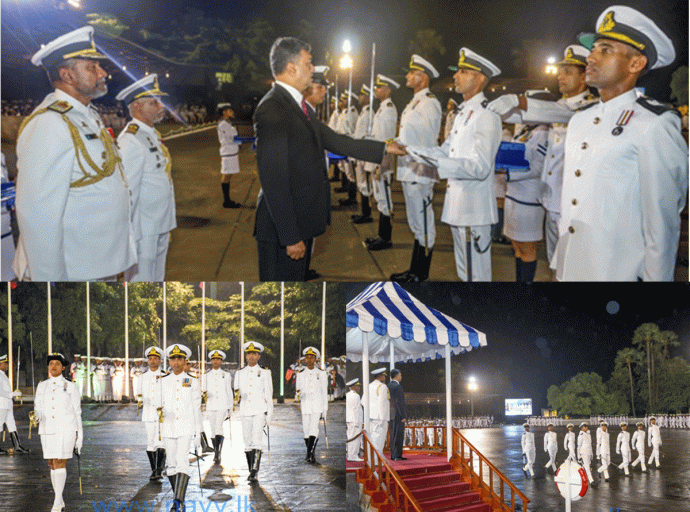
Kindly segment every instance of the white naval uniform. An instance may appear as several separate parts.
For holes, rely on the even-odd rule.
[[[239,150],[240,146],[234,139],[238,134],[237,129],[228,121],[223,119],[219,121],[217,128],[220,145],[221,167],[221,174],[234,174],[239,173]]]
[[[344,135],[353,136],[358,117],[357,108],[353,105],[351,105],[348,111],[346,106],[339,114],[337,120],[336,132]],[[349,181],[354,182],[356,181],[353,162],[349,160],[341,160],[339,163],[340,170],[345,173]]]
[[[365,172],[372,173],[371,179],[374,197],[377,202],[377,208],[380,213],[386,216],[391,216],[393,205],[390,188],[391,175],[393,171],[391,156],[387,154],[380,166],[372,163],[366,162],[364,168]],[[397,109],[389,97],[380,104],[373,118],[372,138],[379,141],[384,141],[396,137],[398,113]],[[379,168],[378,172],[375,171]]]
[[[362,432],[363,412],[360,395],[356,392],[351,390],[346,393],[346,413],[347,435],[348,440],[352,439],[356,436],[358,436],[356,439],[347,443],[347,460],[352,461],[360,461],[359,452],[361,445],[361,436],[357,435]]]
[[[556,279],[563,281],[672,281],[679,242],[680,214],[684,207],[688,184],[688,148],[680,132],[680,119],[652,100],[638,97],[634,89],[607,101],[595,103],[573,116],[567,130],[559,240],[551,265],[556,271]]]
[[[130,371],[131,389],[132,395],[135,400],[140,393],[141,395],[141,377],[146,369],[141,366],[133,366]]]
[[[569,452],[568,458],[574,462],[577,462],[576,449],[576,437],[575,432],[570,431],[565,434],[564,443],[564,449]]]
[[[383,449],[385,445],[390,417],[390,395],[388,387],[379,380],[375,380],[369,383],[369,408],[371,431],[371,441],[374,447],[379,453],[383,454]]]
[[[5,372],[0,370],[0,428],[3,428],[3,424],[6,424],[9,433],[16,432],[16,425],[13,412],[12,387],[8,377]]]
[[[171,161],[169,152],[163,144],[159,133],[156,129],[136,120],[131,120],[117,138],[128,183],[132,193],[133,225],[137,248],[137,266],[133,267],[131,273],[128,277],[129,281],[160,282],[165,280],[165,266],[171,230],[176,228],[176,211],[173,182],[171,175]]]
[[[296,380],[296,390],[300,392],[300,406],[302,417],[303,431],[304,439],[313,436],[319,438],[319,420],[322,414],[326,420],[328,405],[328,377],[326,372],[315,366],[312,370],[305,366],[297,375]]]
[[[167,468],[166,473],[168,477],[178,473],[190,474],[189,456],[190,444],[195,435],[195,444],[198,450],[200,444],[201,420],[201,393],[198,379],[182,371],[178,376],[171,372],[157,380],[152,403],[154,408],[163,407],[163,422],[160,428],[166,453]]]
[[[553,431],[547,431],[544,436],[544,451],[549,454],[549,460],[545,467],[551,466],[554,472],[557,470],[555,462],[556,456],[558,449],[557,434]]]
[[[554,122],[550,124],[548,136],[547,153],[544,163],[541,176],[542,187],[540,198],[540,202],[546,211],[546,216],[544,228],[546,241],[547,259],[551,261],[558,239],[558,226],[560,217],[561,199],[567,121],[563,122]],[[527,98],[527,110],[522,112],[521,118],[525,122],[543,122],[537,116],[544,113],[552,102]],[[574,96],[558,100],[558,105],[574,112],[598,100],[587,91]]]
[[[586,432],[580,431],[577,442],[578,457],[581,459],[590,483],[594,481],[591,472],[591,463],[593,456],[591,435],[589,431]]]
[[[522,433],[521,444],[522,452],[526,457],[526,463],[523,469],[524,471],[528,471],[533,478],[534,474],[533,467],[536,457],[536,449],[535,444],[534,433],[526,431]]]
[[[242,419],[242,429],[245,452],[255,449],[262,450],[263,430],[264,425],[269,422],[273,412],[273,388],[270,370],[257,365],[252,366],[246,365],[240,370],[235,373],[234,389],[239,391],[240,400],[239,405],[239,413]]]
[[[405,199],[407,220],[413,234],[420,245],[429,249],[433,248],[436,236],[435,217],[432,205],[434,183],[439,179],[435,168],[415,162],[410,156],[397,157],[397,179],[402,182],[403,191]],[[398,140],[402,145],[420,147],[429,147],[437,145],[442,117],[442,111],[439,100],[426,88],[416,92],[401,114]]]
[[[209,423],[212,437],[224,435],[223,428],[223,421],[230,416],[233,405],[233,393],[232,378],[230,373],[220,369],[211,369],[205,373],[204,385],[206,392],[206,407],[205,416]]]
[[[628,467],[631,461],[631,453],[630,438],[631,440],[630,432],[622,430],[617,436],[616,447],[616,453],[622,455],[622,463],[618,467],[619,469],[623,469],[626,475],[629,474],[629,469]]]
[[[596,452],[601,461],[601,465],[597,472],[603,472],[605,480],[609,478],[608,466],[611,464],[610,445],[610,434],[601,430],[597,435],[597,443]]]
[[[160,426],[158,413],[154,404],[155,395],[157,390],[156,386],[158,378],[164,375],[160,367],[155,371],[149,370],[141,375],[142,414],[142,420],[145,424],[147,435],[147,446],[146,451],[153,451],[164,447],[162,437],[160,434]]]
[[[112,399],[118,403],[122,398],[124,390],[125,368],[124,366],[114,366],[112,370],[111,376],[112,388]]]
[[[1,241],[0,252],[0,281],[7,282],[17,279],[12,267],[15,253],[15,248],[11,223],[11,212],[14,206],[8,207],[4,202],[0,208]],[[9,174],[6,165],[4,153],[0,152],[1,164],[0,180],[3,184],[9,182]]]
[[[470,226],[474,238],[479,237],[477,241],[472,243],[472,281],[491,281],[491,241],[490,228],[498,219],[494,182],[495,161],[502,136],[501,119],[497,114],[485,108],[487,101],[483,93],[479,93],[460,105],[450,137],[440,147],[410,148],[438,163],[438,176],[448,181],[441,221],[450,225],[453,236],[456,267],[459,278],[468,282],[465,227]]]
[[[355,169],[355,175],[358,189],[362,196],[369,197],[371,192],[368,180],[364,170],[365,162],[358,160],[353,160],[353,165]],[[363,139],[368,135],[369,117],[370,105],[366,104],[362,109],[358,116],[353,134],[353,138],[358,139]]]
[[[33,117],[24,127],[17,141],[17,164],[18,168],[16,210],[20,234],[13,267],[19,279],[37,281],[82,281],[113,278],[136,263],[136,250],[132,236],[130,194],[117,149],[99,115],[91,105],[84,105],[62,90],[48,94],[34,112],[49,107],[65,110],[62,114],[50,109]],[[94,165],[102,170],[108,147],[113,152],[115,161],[114,170],[110,176],[97,176],[81,152],[76,149],[70,130],[74,131]]]
[[[632,463],[632,467],[634,467],[640,462],[642,471],[646,471],[645,444],[645,440],[646,434],[644,430],[637,429],[632,435],[631,448],[638,452],[638,457]]]
[[[506,171],[506,183],[504,212],[504,235],[510,239],[519,242],[534,242],[542,240],[543,236],[544,210],[539,201],[541,189],[541,176],[547,151],[548,130],[546,125],[527,126],[515,125],[515,134],[512,141],[521,143],[525,145],[525,158],[529,163],[529,169],[522,171]]]
[[[446,114],[446,118],[444,128],[444,132],[443,141],[447,140],[449,137],[453,127],[454,119],[457,114],[457,107],[452,110]]]
[[[71,459],[77,438],[82,440],[83,436],[81,412],[81,398],[75,384],[69,381],[61,375],[40,382],[37,387],[34,407],[39,423],[39,430],[44,459]],[[76,445],[81,448],[80,444]]]
[[[652,448],[652,452],[648,460],[648,465],[652,466],[651,465],[653,460],[657,461],[656,462],[656,468],[660,467],[660,462],[659,458],[660,454],[660,448],[662,444],[661,436],[660,431],[660,426],[657,424],[650,424],[648,428],[648,445]]]
[[[328,122],[328,127],[335,131],[337,130],[337,128],[339,113],[338,109],[334,109],[331,115]]]

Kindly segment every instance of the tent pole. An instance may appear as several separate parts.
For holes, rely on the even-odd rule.
[[[452,453],[452,408],[451,377],[451,357],[450,344],[445,344],[445,369],[446,391],[446,434],[447,456],[448,460],[450,460]]]
[[[389,339],[389,356],[390,360],[389,365],[389,376],[391,371],[395,368],[395,357],[394,359],[395,348],[394,343],[392,339]]]
[[[369,391],[369,334],[363,331],[362,332],[362,370],[364,415],[364,429],[369,435],[370,431],[370,414]]]

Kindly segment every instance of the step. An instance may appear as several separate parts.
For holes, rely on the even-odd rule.
[[[480,496],[477,492],[469,491],[456,495],[440,497],[423,500],[418,500],[425,511],[441,511],[456,507],[478,503],[483,504]]]
[[[427,473],[416,476],[409,476],[403,477],[403,480],[409,489],[417,488],[425,486],[429,486],[452,483],[461,481],[460,474],[452,471],[441,473]]]
[[[442,484],[419,488],[410,489],[414,497],[418,500],[433,498],[436,498],[448,495],[455,495],[466,492],[471,490],[471,485],[468,483],[460,481],[447,484]]]
[[[407,468],[395,469],[399,476],[413,475],[430,474],[436,473],[447,472],[452,470],[452,466],[449,464],[440,464],[442,465],[428,467],[424,468]]]
[[[436,511],[434,512],[491,512],[491,506],[485,503],[475,503],[470,505],[449,508]]]

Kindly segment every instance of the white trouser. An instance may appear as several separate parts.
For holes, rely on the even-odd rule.
[[[175,438],[163,437],[166,454],[167,467],[166,472],[167,476],[171,476],[178,473],[190,474],[190,466],[189,461],[190,445],[193,436],[188,435]]]
[[[553,212],[547,210],[546,212],[544,229],[545,231],[546,244],[547,258],[549,262],[553,256],[558,240],[558,225],[560,218],[560,213]]]
[[[303,428],[304,438],[312,436],[319,438],[319,421],[322,413],[314,413],[312,414],[302,414],[302,424]]]
[[[618,467],[619,469],[623,469],[626,475],[630,473],[628,467],[630,463],[631,459],[631,454],[630,450],[622,450],[621,452],[622,458],[622,462]]]
[[[166,233],[142,237],[137,243],[137,264],[133,266],[127,271],[129,280],[139,282],[161,282],[165,280],[165,267],[170,238],[170,232]]]
[[[228,410],[227,409],[223,410],[208,410],[205,412],[205,416],[209,423],[211,433],[211,437],[213,437],[224,434],[223,429],[223,423],[225,419],[228,415]]]
[[[532,447],[523,452],[526,457],[526,464],[524,467],[524,471],[528,471],[532,477],[534,476],[533,465],[535,461],[536,455],[536,451],[535,447]]]
[[[163,438],[159,438],[160,424],[158,421],[146,421],[145,424],[147,435],[147,446],[146,451],[154,451],[159,448],[164,448]]]
[[[371,191],[367,174],[364,170],[365,161],[357,161],[354,165],[355,169],[355,173],[357,185],[359,191],[362,196],[367,197],[371,196]]]
[[[361,435],[355,439],[347,443],[347,460],[353,461],[360,460],[359,456],[359,452],[361,444]],[[361,425],[359,425],[355,422],[347,422],[347,439],[349,440],[360,434],[361,430]]]
[[[491,225],[471,226],[472,235],[471,250],[472,282],[490,282],[492,278],[491,257]],[[451,232],[453,237],[454,247],[454,253],[458,277],[465,282],[468,282],[467,273],[467,259],[466,226],[451,226]],[[475,244],[474,240],[478,235],[479,237]],[[477,252],[478,247],[484,253]]]
[[[641,467],[642,471],[646,471],[645,455],[644,451],[638,451],[638,456],[634,462],[632,462],[632,467],[634,467],[639,463],[641,463]]]
[[[656,462],[656,467],[660,467],[659,455],[660,453],[660,445],[655,443],[652,443],[652,452],[649,459],[648,460],[648,465],[651,465],[653,460]]]
[[[601,457],[601,465],[599,469],[598,468],[598,472],[603,472],[605,480],[609,478],[609,475],[608,468],[610,464],[610,453],[605,453],[607,454],[601,454],[600,459]]]
[[[7,430],[11,433],[17,430],[12,407],[7,409],[0,409],[0,428],[2,428],[3,424],[7,424]]]
[[[402,186],[405,199],[407,220],[410,228],[417,241],[423,246],[429,248],[433,248],[436,236],[436,231],[434,211],[432,206],[434,182],[426,184],[411,182],[402,182]]]
[[[376,199],[378,211],[383,215],[390,217],[393,209],[393,205],[390,187],[391,173],[383,173],[377,180],[376,173],[371,173],[371,178],[374,198]]]
[[[388,421],[384,420],[374,420],[370,420],[371,428],[371,441],[375,449],[382,455],[385,444],[388,428]]]
[[[356,179],[355,174],[353,167],[354,167],[352,163],[347,160],[342,160],[337,163],[339,168],[346,176],[350,182],[355,182]]]
[[[587,475],[588,479],[590,483],[594,481],[593,476],[592,478],[591,468],[592,454],[590,453],[586,453],[581,455],[582,462]]]
[[[549,456],[549,460],[545,467],[547,467],[551,466],[554,471],[556,471],[557,467],[555,463],[555,460],[557,451],[557,447],[555,446],[549,446],[547,452],[548,450]]]
[[[569,449],[569,453],[568,458],[574,462],[577,462],[577,458],[576,454],[575,449]]]
[[[244,450],[249,451],[255,449],[262,450],[263,432],[263,428],[266,422],[266,415],[262,413],[251,416],[242,416],[242,427],[243,439],[245,447]]]

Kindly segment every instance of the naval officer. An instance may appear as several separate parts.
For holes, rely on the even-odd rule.
[[[166,353],[171,372],[158,379],[152,403],[162,416],[161,431],[166,453],[167,463],[166,473],[174,491],[173,506],[170,511],[180,512],[184,510],[185,497],[190,475],[189,452],[190,444],[194,438],[195,451],[200,455],[202,426],[201,419],[201,393],[198,379],[189,375],[184,370],[185,363],[191,355],[191,350],[184,345],[175,344],[167,348]]]
[[[305,365],[296,377],[296,390],[299,395],[300,406],[302,417],[303,432],[307,453],[305,460],[309,462],[315,462],[315,449],[318,442],[319,432],[319,423],[321,416],[326,421],[328,406],[328,377],[325,371],[321,370],[315,363],[320,357],[320,351],[314,347],[308,346],[302,352]]]
[[[232,176],[240,173],[239,160],[239,154],[240,146],[235,139],[238,134],[236,127],[230,121],[236,117],[233,109],[231,103],[219,103],[218,108],[221,118],[217,126],[218,137],[220,145],[221,167],[221,186],[224,199],[223,204],[223,208],[238,208],[243,206],[230,198],[230,188]]]
[[[386,377],[386,368],[382,367],[371,372],[375,379],[369,385],[369,410],[371,430],[371,442],[378,453],[382,455],[386,440],[390,417],[390,393],[388,388],[385,383]]]
[[[463,95],[463,101],[454,120],[454,124],[449,137],[441,147],[410,145],[408,151],[415,160],[438,166],[438,177],[448,179],[442,217],[442,221],[450,225],[453,237],[456,269],[459,278],[465,281],[491,281],[491,225],[498,221],[497,203],[495,198],[494,177],[495,161],[502,135],[501,120],[499,116],[486,108],[488,101],[483,92],[491,79],[500,74],[500,69],[488,59],[467,48],[461,48],[455,76],[455,91]],[[473,272],[468,276],[470,265]],[[467,240],[468,233],[472,240]]]
[[[59,512],[65,508],[63,493],[67,477],[66,468],[67,459],[71,459],[75,452],[79,456],[83,441],[83,434],[81,412],[81,399],[79,391],[74,383],[64,378],[63,372],[68,365],[64,355],[57,353],[47,355],[47,361],[49,378],[39,383],[36,389],[34,408],[34,416],[39,424],[39,432],[44,459],[47,459],[51,469],[50,476],[55,496],[51,512]]]
[[[269,425],[273,412],[273,391],[271,375],[271,371],[258,365],[261,354],[264,350],[263,345],[257,342],[249,341],[242,346],[247,364],[240,370],[235,373],[234,387],[235,391],[235,400],[239,401],[239,413],[241,417],[245,453],[248,465],[250,482],[257,482],[256,476],[259,470],[263,444],[264,426]]]
[[[346,395],[346,413],[347,435],[347,461],[360,462],[364,459],[359,458],[359,452],[361,445],[361,435],[363,419],[363,412],[360,394],[361,384],[358,377],[346,383],[349,389]]]
[[[34,54],[31,60],[34,65],[44,67],[54,89],[20,126],[17,142],[16,214],[20,233],[13,268],[20,280],[57,281],[113,280],[136,262],[136,250],[131,230],[130,195],[119,152],[112,138],[90,101],[107,93],[106,74],[98,60],[107,58],[96,48],[93,36],[93,27],[87,26],[68,33],[47,44]]]
[[[145,353],[148,364],[148,370],[141,377],[141,393],[138,397],[142,410],[142,420],[145,424],[147,437],[146,453],[149,459],[152,471],[150,481],[158,481],[162,478],[162,474],[165,466],[165,450],[161,434],[158,414],[154,405],[154,401],[158,379],[167,374],[161,367],[162,351],[159,347],[153,346],[146,349]]]
[[[165,115],[165,107],[159,98],[168,95],[159,89],[157,74],[150,74],[128,86],[117,95],[116,99],[122,101],[127,107],[132,118],[117,138],[132,199],[134,233],[137,249],[137,265],[129,269],[127,278],[131,281],[160,282],[165,281],[165,267],[171,231],[176,228],[176,211],[173,180],[171,174],[172,165],[170,153],[161,140],[161,135],[155,128],[155,124],[160,123]]]
[[[220,350],[214,350],[208,353],[212,368],[206,372],[204,385],[206,394],[205,415],[210,425],[211,437],[214,453],[214,462],[221,462],[221,453],[224,437],[223,424],[225,420],[230,418],[233,404],[233,394],[232,379],[230,373],[221,369],[221,364],[226,358],[226,354]]]
[[[15,453],[28,453],[29,451],[20,445],[13,411],[13,397],[21,397],[21,390],[12,391],[12,386],[6,374],[9,367],[9,362],[7,354],[0,357],[0,427],[6,425],[11,438]],[[0,447],[0,454],[7,452]]]
[[[623,469],[626,476],[630,475],[629,468],[631,457],[631,448],[630,441],[631,437],[629,432],[627,430],[627,422],[623,422],[619,425],[621,426],[621,431],[618,435],[616,443],[616,453],[622,455],[622,463],[618,467],[619,469]]]
[[[533,467],[536,456],[536,448],[535,444],[534,433],[530,432],[530,427],[529,423],[524,423],[523,427],[525,431],[522,435],[521,442],[521,446],[523,457],[525,461],[523,468],[526,476],[529,472],[530,478],[534,478],[534,472]]]

